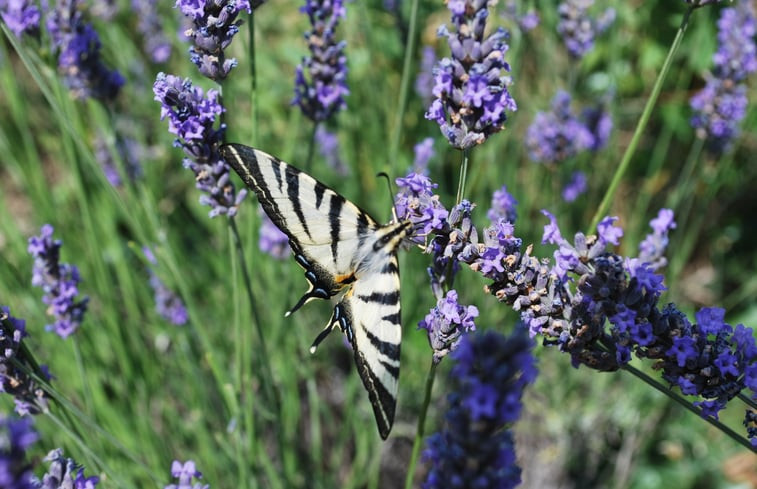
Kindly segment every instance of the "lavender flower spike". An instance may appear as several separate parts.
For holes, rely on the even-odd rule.
[[[202,479],[202,473],[196,469],[194,461],[190,460],[184,463],[174,460],[171,467],[171,475],[178,479],[178,484],[170,484],[165,486],[164,489],[209,489],[209,485],[197,482],[192,486],[192,479]]]
[[[145,49],[154,63],[163,63],[169,60],[171,52],[171,44],[163,32],[161,24],[161,19],[156,8],[158,4],[158,0],[131,0],[132,10],[138,18],[137,29],[143,39],[143,44]]]
[[[78,7],[77,0],[61,0],[47,16],[46,24],[53,43],[53,49],[58,52],[58,71],[64,76],[64,82],[76,98],[81,100],[91,97],[104,101],[114,100],[125,80],[117,71],[108,69],[102,61],[100,54],[101,43],[98,35],[91,24],[84,22],[82,14]]]
[[[692,97],[690,104],[694,112],[691,122],[699,138],[707,142],[708,149],[715,153],[721,153],[727,150],[740,131],[740,124],[745,116],[748,103],[747,94],[746,78],[757,70],[757,47],[754,40],[757,27],[754,8],[749,0],[741,0],[733,7],[723,9],[718,24],[719,31],[718,36],[719,47],[713,58],[714,68],[703,89]]]
[[[437,304],[419,324],[419,329],[425,329],[428,333],[429,342],[433,351],[433,359],[436,364],[445,356],[456,349],[464,333],[475,329],[474,319],[480,314],[478,310],[474,305],[465,306],[458,304],[458,296],[456,291],[450,290],[445,297],[439,300]]]
[[[452,15],[453,33],[443,24],[438,31],[438,36],[447,38],[452,57],[440,59],[434,70],[435,85],[432,91],[435,98],[425,115],[426,119],[433,120],[439,124],[441,132],[454,148],[465,149],[483,143],[489,136],[503,129],[506,118],[505,111],[516,111],[517,107],[507,88],[510,79],[502,74],[511,70],[503,58],[509,48],[506,42],[508,34],[501,28],[492,33],[488,38],[484,38],[489,2],[482,0],[459,0],[447,2]]]
[[[593,48],[595,37],[606,29],[615,21],[615,9],[609,8],[596,20],[588,15],[588,10],[594,4],[594,0],[564,0],[558,7],[558,12],[560,16],[560,21],[558,25],[558,32],[562,37],[570,55],[574,58],[581,58]]]
[[[229,73],[237,64],[236,58],[226,59],[224,51],[238,32],[241,21],[236,18],[243,9],[251,14],[252,10],[249,0],[177,0],[175,6],[179,8],[181,12],[192,20],[192,25],[184,34],[192,40],[193,46],[189,48],[190,58],[204,76],[216,81],[224,80]]]
[[[456,487],[509,489],[521,484],[521,470],[516,464],[515,447],[511,431],[505,427],[518,420],[522,407],[521,399],[525,388],[536,379],[535,360],[530,351],[533,344],[521,329],[508,338],[491,331],[481,334],[466,335],[452,356],[456,363],[449,376],[457,389],[449,395],[444,429],[428,438],[423,457],[431,466],[423,487],[429,489]]]
[[[55,318],[55,323],[46,326],[48,331],[54,330],[61,338],[65,338],[74,333],[79,327],[87,310],[88,296],[76,301],[80,279],[79,272],[76,266],[59,262],[59,252],[62,244],[61,240],[52,240],[53,228],[50,224],[46,224],[41,229],[40,236],[29,238],[28,251],[35,259],[33,270],[32,285],[42,288],[45,293],[42,301],[49,306],[47,312]]]
[[[595,138],[590,129],[585,126],[571,111],[571,95],[561,90],[556,94],[551,103],[551,112],[538,112],[527,131],[525,144],[529,152],[530,159],[535,162],[550,164],[558,163],[574,156],[580,152],[595,147]]]
[[[277,259],[283,260],[289,257],[291,253],[288,236],[279,229],[261,209],[259,213],[261,216],[261,224],[259,238],[259,246],[260,250]]]
[[[241,203],[247,194],[247,189],[242,189],[237,193],[229,175],[229,167],[220,154],[219,149],[226,128],[223,124],[217,129],[213,128],[216,120],[224,110],[218,99],[218,91],[210,90],[204,95],[202,89],[193,86],[189,79],[182,80],[176,76],[159,73],[153,87],[156,101],[162,104],[161,119],[169,118],[169,131],[177,136],[174,145],[182,147],[187,156],[184,160],[184,166],[192,170],[196,177],[196,188],[207,194],[200,197],[200,204],[212,206],[209,217],[225,214],[231,217],[236,214]]]
[[[62,449],[56,449],[49,452],[44,460],[50,463],[48,471],[43,477],[42,481],[37,481],[36,487],[40,489],[66,489],[70,488],[81,489],[95,489],[99,481],[99,477],[95,476],[85,477],[83,468],[72,459],[64,457]]]
[[[9,29],[19,38],[25,33],[32,35],[38,34],[41,15],[39,10],[34,1],[28,0],[0,0],[0,16]]]
[[[345,18],[346,11],[342,0],[305,0],[305,5],[299,10],[308,16],[313,29],[305,34],[311,55],[303,58],[302,63],[297,66],[295,74],[295,94],[292,104],[300,107],[304,115],[317,123],[326,120],[339,111],[346,108],[345,96],[350,94],[346,84],[347,69],[345,51],[346,41],[336,42],[335,33],[340,18]],[[305,75],[306,69],[310,80]]]
[[[14,396],[15,410],[19,415],[36,414],[47,409],[48,399],[46,392],[41,388],[28,372],[35,371],[36,362],[30,361],[21,345],[22,340],[28,335],[25,328],[25,321],[11,316],[8,307],[0,306],[0,368],[0,391]],[[40,366],[37,373],[49,381],[50,377],[45,366]]]
[[[155,295],[156,311],[163,318],[175,325],[180,326],[186,323],[188,319],[188,314],[185,305],[179,296],[173,291],[168,288],[158,276],[154,269],[158,264],[157,259],[149,247],[145,246],[142,249],[143,254],[152,267],[148,267],[149,279],[149,283]]]

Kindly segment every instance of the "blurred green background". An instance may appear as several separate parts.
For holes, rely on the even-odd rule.
[[[283,315],[307,288],[300,268],[291,260],[277,261],[257,249],[259,216],[254,198],[248,198],[237,219],[254,289],[254,304],[247,302],[240,267],[226,217],[209,219],[192,179],[153,98],[152,85],[159,70],[186,78],[208,89],[214,85],[200,76],[176,33],[182,29],[181,14],[166,1],[156,8],[174,50],[167,64],[152,64],[143,49],[128,2],[119,1],[117,17],[107,22],[87,12],[102,38],[104,59],[123,74],[127,81],[113,107],[72,100],[62,84],[46,44],[5,35],[0,43],[0,278],[0,303],[27,322],[29,347],[56,377],[52,384],[69,403],[70,420],[59,407],[37,418],[37,457],[58,446],[102,478],[101,487],[162,487],[170,481],[170,461],[193,459],[211,487],[393,488],[403,484],[431,355],[425,333],[415,328],[435,302],[427,281],[428,258],[415,248],[401,255],[403,320],[402,372],[397,415],[391,437],[383,443],[378,436],[368,398],[353,367],[352,354],[335,334],[311,356],[307,349],[332,312],[329,303],[312,303],[286,320]],[[551,256],[552,250],[540,244],[545,208],[557,214],[566,237],[587,228],[631,136],[685,10],[684,2],[601,2],[616,9],[618,18],[581,62],[570,59],[556,31],[556,1],[519,2],[519,10],[537,9],[542,24],[524,34],[495,7],[488,24],[510,28],[511,93],[519,106],[504,130],[473,151],[466,195],[477,204],[476,223],[482,230],[493,191],[505,184],[519,202],[516,234],[535,246],[537,256]],[[734,150],[719,157],[698,151],[688,100],[703,84],[714,50],[719,5],[696,10],[637,153],[610,209],[626,232],[619,253],[633,255],[659,208],[672,207],[679,221],[667,250],[666,297],[691,315],[699,306],[725,306],[729,323],[757,324],[757,256],[754,252],[757,170],[752,158],[757,150],[756,115],[750,108]],[[711,427],[628,374],[572,369],[567,355],[538,346],[540,377],[527,395],[525,413],[515,428],[525,487],[731,488],[757,486],[757,458]],[[391,219],[391,197],[377,171],[403,177],[413,162],[413,145],[430,136],[435,140],[430,172],[447,207],[453,205],[461,154],[448,146],[434,123],[423,118],[427,103],[411,90],[396,160],[390,158],[411,3],[402,1],[395,12],[376,0],[350,2],[337,34],[347,40],[349,106],[327,125],[339,135],[340,155],[351,173],[340,177],[317,156],[310,172],[382,221]],[[294,68],[308,52],[302,34],[309,26],[298,2],[283,0],[264,4],[254,13],[257,92],[251,95],[249,17],[227,52],[240,61],[223,87],[228,140],[255,146],[297,166],[305,157],[313,125],[292,105]],[[522,140],[537,111],[545,111],[558,88],[571,92],[576,110],[606,97],[615,124],[609,147],[550,168],[530,162]],[[46,222],[64,243],[60,258],[79,267],[91,306],[80,332],[65,341],[44,330],[47,320],[40,290],[32,287],[27,241]],[[511,332],[518,315],[483,292],[482,277],[462,270],[455,284],[462,301],[480,308],[479,328]],[[116,135],[136,141],[144,177],[115,189],[109,184],[95,155],[96,140],[103,137],[117,162]],[[188,325],[174,327],[157,314],[141,246],[152,246],[158,259],[157,275],[187,303]],[[447,43],[437,40],[436,28],[450,19],[444,3],[422,0],[419,5],[418,37],[410,81],[414,83],[423,46],[434,46],[439,57],[448,55]],[[261,347],[252,325],[252,308],[259,317],[281,406],[277,410],[261,384]],[[437,378],[426,432],[437,430],[444,415],[446,359]],[[589,175],[589,191],[572,204],[563,203],[559,191],[576,168]],[[720,418],[739,431],[744,409],[733,405]],[[10,412],[13,401],[5,395],[4,410]],[[422,463],[416,475],[419,486],[425,471]]]

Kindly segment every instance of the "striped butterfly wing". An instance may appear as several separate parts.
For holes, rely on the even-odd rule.
[[[337,326],[346,334],[353,348],[357,368],[371,401],[381,437],[386,439],[392,426],[396,401],[401,339],[399,290],[399,273],[395,253],[401,241],[412,230],[409,222],[392,223],[382,227],[365,212],[328,187],[308,175],[268,154],[240,144],[229,144],[220,148],[224,158],[256,194],[264,210],[271,219],[288,237],[296,260],[305,270],[305,276],[310,284],[309,289],[286,315],[290,314],[314,298],[327,299],[350,287],[335,307],[332,317],[314,342],[310,352]]]

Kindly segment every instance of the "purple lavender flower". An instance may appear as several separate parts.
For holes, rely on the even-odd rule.
[[[433,138],[428,137],[418,143],[414,147],[414,153],[413,172],[424,175],[428,174],[428,164],[431,158],[433,158],[435,154],[433,147],[434,142]]]
[[[440,298],[435,306],[418,325],[419,329],[423,329],[427,331],[430,345],[433,351],[433,360],[437,363],[449,353],[455,350],[465,332],[475,330],[474,320],[480,313],[474,305],[465,306],[458,304],[458,293],[454,290],[450,290],[444,298]]]
[[[48,381],[51,377],[45,365],[38,367],[36,362],[27,356],[26,349],[21,348],[21,341],[28,335],[25,326],[25,321],[11,316],[8,308],[0,305],[0,352],[0,392],[4,392],[14,396],[15,410],[19,415],[36,414],[46,410],[48,405],[48,395],[28,372],[34,372],[38,376]]]
[[[100,54],[101,43],[98,35],[91,24],[84,22],[82,13],[78,8],[77,0],[61,0],[47,16],[46,24],[53,43],[53,50],[58,53],[58,71],[63,75],[65,84],[76,98],[81,100],[92,97],[102,101],[109,101],[115,99],[125,81],[118,71],[108,69],[102,61]]]
[[[536,28],[540,22],[540,18],[538,13],[532,9],[531,9],[524,14],[518,14],[518,3],[514,0],[508,0],[505,5],[502,16],[510,19],[516,23],[522,32],[528,32]]]
[[[439,200],[439,196],[433,194],[433,189],[437,187],[428,177],[411,172],[407,177],[395,179],[399,189],[394,202],[398,219],[403,220],[408,219],[415,225],[417,230],[413,239],[418,243],[424,243],[423,236],[429,234],[433,229],[440,230],[444,227],[445,221],[449,214]]]
[[[31,419],[17,419],[2,415],[0,419],[0,487],[11,489],[34,489],[38,486],[34,482],[34,477],[32,471],[32,466],[25,452],[39,439],[33,428]]]
[[[170,42],[163,32],[160,17],[157,11],[157,0],[131,0],[132,10],[136,15],[138,20],[137,25],[137,29],[143,40],[143,44],[146,51],[150,56],[153,62],[158,63],[163,63],[169,60],[171,52],[171,46]]]
[[[311,55],[303,58],[302,62],[297,66],[295,76],[295,94],[292,104],[300,107],[304,115],[317,123],[326,120],[340,110],[346,108],[345,96],[350,94],[346,84],[347,69],[345,51],[346,41],[336,42],[335,33],[340,18],[345,18],[346,11],[342,0],[305,0],[305,5],[299,10],[308,16],[313,29],[305,34]],[[310,80],[305,74],[306,69]]]
[[[433,91],[435,98],[424,117],[438,123],[442,133],[452,146],[461,149],[469,148],[482,143],[492,134],[502,130],[507,119],[505,111],[516,111],[517,107],[507,88],[510,79],[501,73],[510,71],[510,66],[503,58],[509,48],[506,42],[508,36],[505,30],[501,28],[492,33],[488,38],[483,38],[489,11],[487,2],[476,0],[460,0],[447,3],[452,15],[453,33],[443,24],[438,31],[438,36],[447,38],[452,57],[440,59],[434,70],[435,84]]]
[[[434,77],[433,70],[437,60],[435,52],[433,48],[429,46],[424,46],[421,59],[420,68],[415,81],[415,92],[420,97],[424,104],[428,104],[432,99],[433,95],[432,91],[434,86]]]
[[[152,252],[148,246],[142,248],[143,254],[152,267],[148,267],[149,283],[154,292],[156,305],[156,311],[159,315],[173,324],[179,326],[185,324],[188,319],[188,314],[185,305],[179,296],[162,282],[154,270],[158,264],[156,257]]]
[[[219,129],[214,128],[215,121],[225,109],[219,102],[218,92],[211,89],[205,95],[200,87],[193,87],[189,79],[182,80],[176,76],[159,73],[153,87],[156,101],[162,104],[161,119],[169,118],[169,132],[178,136],[173,145],[182,147],[188,157],[184,159],[184,166],[192,170],[196,176],[196,188],[207,194],[200,197],[200,204],[212,206],[209,217],[225,214],[232,218],[236,213],[248,191],[244,188],[237,193],[229,175],[229,167],[220,154],[219,147],[223,140],[225,125],[221,125]]]
[[[110,184],[115,187],[120,187],[124,184],[118,169],[121,163],[123,165],[125,174],[132,182],[142,177],[143,173],[142,167],[140,161],[140,151],[139,144],[135,139],[118,137],[115,142],[115,149],[119,157],[118,161],[113,156],[105,137],[99,133],[94,143],[94,150],[95,158],[101,166],[106,177]]]
[[[520,469],[516,464],[514,441],[510,430],[505,428],[518,419],[522,408],[521,400],[525,387],[534,381],[537,374],[534,358],[531,354],[532,343],[522,331],[516,331],[509,339],[496,332],[489,331],[483,334],[466,335],[452,356],[456,363],[449,376],[456,389],[449,395],[444,428],[427,439],[423,457],[431,466],[423,487],[427,489],[456,487],[487,488],[514,488],[521,482]]]
[[[41,16],[39,9],[33,1],[29,0],[0,0],[0,16],[9,29],[19,38],[25,33],[34,36],[38,35]]]
[[[259,239],[259,246],[261,250],[275,258],[283,260],[289,257],[291,253],[288,236],[279,229],[261,209],[261,225]]]
[[[740,124],[745,116],[748,103],[745,81],[748,75],[757,71],[757,48],[754,41],[757,23],[751,1],[741,0],[733,8],[723,8],[718,24],[719,31],[718,36],[719,47],[713,58],[714,67],[712,75],[708,76],[705,87],[691,98],[690,104],[694,112],[691,123],[700,139],[706,140],[709,149],[715,153],[721,153],[727,150],[740,131]]]
[[[753,448],[757,448],[757,411],[746,411],[745,416],[743,423],[747,431],[747,435]]]
[[[192,460],[182,463],[176,460],[172,462],[171,471],[171,476],[178,479],[178,484],[170,484],[165,486],[164,489],[208,489],[210,486],[206,484],[202,485],[199,481],[202,477],[202,473],[196,469],[195,463]],[[192,483],[192,479],[198,479],[198,482]]]
[[[639,244],[639,255],[638,260],[642,263],[647,263],[654,271],[668,264],[664,255],[669,241],[668,236],[669,231],[676,228],[673,211],[669,209],[661,209],[656,218],[650,221],[653,232],[647,235],[643,241]]]
[[[226,59],[224,51],[238,32],[242,21],[237,19],[238,14],[244,10],[251,14],[252,10],[249,0],[176,0],[175,6],[187,17],[192,20],[192,26],[184,33],[191,41],[193,45],[189,51],[191,60],[198,68],[203,75],[213,80],[218,81],[225,79],[229,73],[238,63],[234,58]]]
[[[587,179],[585,173],[581,171],[574,171],[570,180],[562,190],[562,196],[563,200],[569,203],[574,201],[587,190]]]
[[[84,469],[71,458],[64,458],[62,449],[54,449],[48,453],[44,460],[50,463],[48,471],[43,477],[41,481],[38,481],[36,486],[40,489],[94,489],[99,482],[99,477],[95,476],[85,477],[84,473]]]
[[[506,185],[503,185],[502,187],[494,192],[492,197],[491,206],[487,213],[487,218],[495,224],[500,219],[504,219],[512,224],[516,223],[517,215],[517,208],[518,202],[508,191]]]
[[[571,95],[561,90],[553,98],[551,112],[538,112],[527,131],[525,143],[532,161],[550,164],[558,163],[574,156],[580,152],[595,147],[595,138],[591,131],[579,120],[575,117],[570,108],[571,102]]]
[[[53,226],[46,224],[41,229],[40,236],[31,237],[28,241],[28,251],[35,259],[33,270],[32,285],[43,288],[44,293],[43,302],[48,305],[47,313],[55,318],[55,322],[46,326],[47,331],[54,330],[61,338],[65,338],[74,333],[79,327],[87,310],[88,296],[76,301],[80,279],[79,272],[76,266],[59,262],[59,254],[62,244],[61,240],[52,240]]]
[[[574,58],[581,58],[593,48],[595,37],[605,31],[615,20],[615,9],[608,8],[596,20],[589,16],[588,10],[593,6],[595,0],[565,0],[557,7],[560,18],[557,30],[562,37],[569,54]]]
[[[586,108],[581,112],[580,120],[593,136],[593,143],[589,149],[595,152],[606,146],[613,128],[613,122],[609,113],[601,106]]]
[[[328,166],[332,168],[338,175],[345,176],[349,174],[349,169],[342,160],[339,155],[339,142],[337,134],[329,131],[321,125],[318,125],[315,134],[315,138],[318,146],[319,152],[324,158]]]

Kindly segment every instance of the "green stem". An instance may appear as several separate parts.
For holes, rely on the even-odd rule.
[[[73,347],[75,359],[82,383],[83,396],[85,401],[86,413],[91,416],[93,412],[93,404],[91,388],[84,366],[79,340],[79,336],[75,335],[73,339]]]
[[[467,176],[467,171],[469,159],[469,154],[470,148],[465,148],[462,153],[462,159],[457,193],[456,198],[456,204],[458,204],[463,200],[465,191],[465,187]]]
[[[400,141],[402,133],[404,114],[406,110],[410,82],[411,68],[413,58],[415,50],[417,26],[417,15],[419,0],[412,0],[411,5],[411,11],[405,51],[398,104],[391,143],[390,150],[391,174],[395,173],[398,157]]]
[[[665,395],[686,409],[700,417],[731,438],[751,451],[757,453],[757,448],[751,446],[751,443],[744,437],[740,435],[730,428],[711,416],[702,417],[702,411],[694,406],[684,398],[643,372],[626,363],[622,368]]]
[[[659,96],[663,83],[672,64],[674,56],[680,45],[688,25],[688,21],[691,13],[695,7],[691,5],[685,12],[680,26],[651,92],[630,142],[615,173],[606,193],[593,218],[589,230],[589,234],[595,230],[600,220],[608,211],[611,202],[634,154],[641,137],[645,130],[653,109]]]
[[[248,15],[249,30],[248,28],[249,37],[248,41],[249,49],[251,88],[250,92],[251,114],[251,125],[250,144],[254,146],[256,143],[258,124],[257,84],[255,45],[255,19],[254,10]]]
[[[747,396],[742,393],[741,393],[736,396],[752,409],[757,409],[757,403],[748,396]]]
[[[413,481],[415,469],[423,441],[426,416],[430,403],[437,365],[437,363],[432,360],[425,385],[424,401],[418,419],[418,423],[405,483],[405,489],[411,489],[413,485]]]

